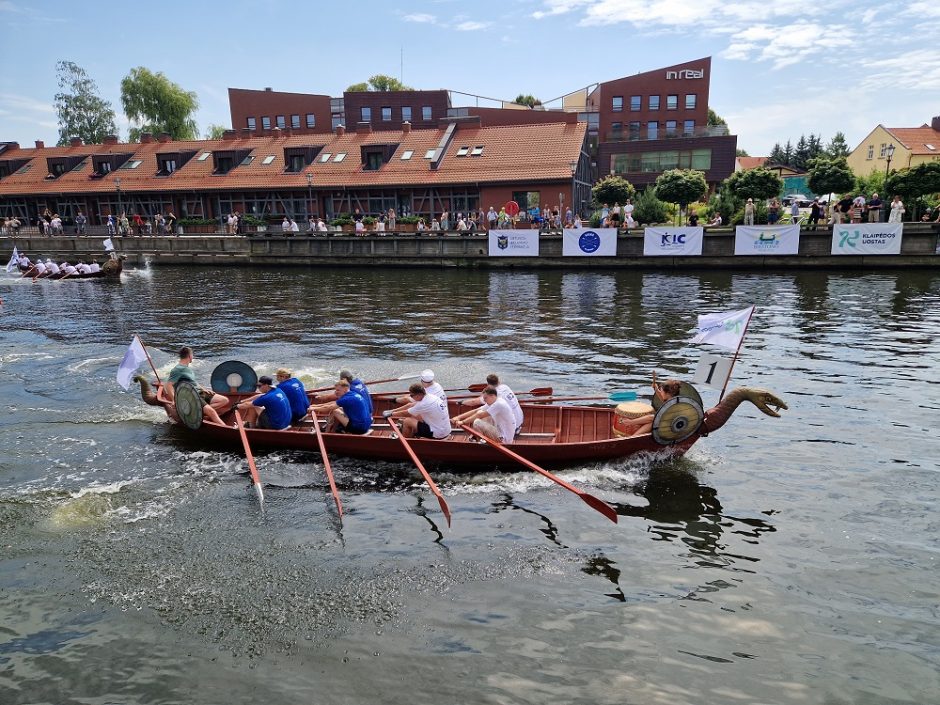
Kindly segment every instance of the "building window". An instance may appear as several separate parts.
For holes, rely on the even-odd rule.
[[[342,152],[336,154],[333,161],[336,163],[342,162],[346,157],[348,153]]]
[[[477,156],[482,155],[484,149],[484,145],[477,145],[471,150],[470,155],[473,156]]]
[[[868,148],[867,155],[867,159],[869,160],[873,159],[874,147],[874,145],[869,145]]]
[[[300,115],[291,115],[291,129],[299,129],[301,126]]]
[[[401,108],[402,116],[402,122],[411,122],[412,118],[412,110],[410,106],[404,106]]]
[[[323,163],[328,162],[332,155],[332,153],[328,152],[324,152],[320,157],[320,162]]]
[[[641,96],[637,95],[633,95],[635,96],[631,96],[630,103],[630,107],[631,111],[639,111],[641,108]]]
[[[304,155],[300,154],[295,155],[290,155],[288,158],[286,172],[295,173],[301,172],[306,167]]]
[[[171,174],[176,171],[177,167],[177,163],[175,159],[162,159],[160,165],[160,172],[167,175]]]
[[[263,159],[262,164],[264,165],[268,165],[272,163],[275,159],[275,155],[268,155]]]
[[[435,157],[437,149],[432,148],[432,149],[427,150],[424,156],[425,159],[432,159]]]
[[[248,117],[247,120],[247,128],[252,131],[256,130],[256,118],[254,117]]]
[[[381,108],[382,121],[391,121],[392,117],[392,108],[387,106]]]
[[[678,106],[678,95],[667,95],[667,110],[676,110]]]
[[[629,123],[629,134],[628,136],[630,140],[637,140],[640,138],[641,124],[639,121],[633,121]]]
[[[466,156],[469,152],[471,147],[467,146],[462,146],[457,150],[456,155],[457,157]]]
[[[612,111],[617,112],[621,112],[623,109],[623,96],[614,96],[612,99]]]
[[[276,127],[282,129],[286,129],[286,121],[285,116],[279,114],[276,118]]]
[[[685,120],[684,125],[683,134],[686,136],[692,136],[695,131],[695,120]]]
[[[306,128],[314,128],[316,125],[315,114],[306,114]]]
[[[368,152],[365,156],[365,162],[363,166],[364,170],[379,170],[383,163],[381,152]]]
[[[657,139],[658,133],[658,121],[649,121],[647,124],[647,139]]]
[[[361,107],[361,122],[371,122],[371,107]]]
[[[652,95],[648,97],[648,103],[649,107],[648,109],[652,111],[660,109],[660,95]]]
[[[331,118],[331,127],[334,131],[339,126],[343,125],[343,115],[332,115]]]
[[[685,99],[685,108],[690,110],[696,108],[697,98],[697,94],[686,94]]]
[[[667,120],[665,123],[665,129],[667,137],[675,136],[677,132],[677,120]]]
[[[671,150],[666,151],[611,155],[611,173],[615,174],[638,173],[660,173],[666,170],[676,168],[706,171],[711,168],[711,149],[698,149],[681,151]]]
[[[432,110],[431,106],[422,106],[422,120],[427,121],[432,120]]]
[[[409,160],[413,157],[414,150],[406,150],[402,153],[401,158],[401,160]]]
[[[619,138],[622,131],[622,122],[611,122],[611,131],[615,136]]]
[[[880,149],[880,158],[885,158],[887,149],[887,145],[886,143],[882,143]]]
[[[265,130],[270,130],[271,128],[271,119],[269,116],[266,116],[262,117],[262,128]]]

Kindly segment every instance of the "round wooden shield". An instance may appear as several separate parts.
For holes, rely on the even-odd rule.
[[[657,442],[663,445],[671,445],[683,441],[695,433],[701,425],[704,418],[704,413],[700,402],[690,398],[675,397],[662,403],[653,420],[652,435]]]
[[[253,368],[243,362],[232,360],[221,363],[213,370],[210,380],[211,387],[213,391],[224,395],[230,393],[234,390],[241,393],[255,393],[257,383],[257,375]]]
[[[192,430],[198,430],[202,424],[203,414],[203,402],[198,387],[188,380],[182,380],[177,384],[175,392],[175,404],[177,413],[180,419],[186,427]]]
[[[681,382],[678,397],[684,397],[693,401],[701,408],[703,404],[700,394],[697,391],[692,385],[686,382]],[[652,406],[657,410],[663,405],[663,400],[654,394],[651,401]]]

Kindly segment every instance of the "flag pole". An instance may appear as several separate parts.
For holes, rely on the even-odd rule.
[[[142,349],[143,349],[156,378],[158,384],[162,384],[162,382],[146,347],[142,340],[141,340],[137,334],[133,337],[135,337],[141,345]]]
[[[755,310],[755,306],[752,305],[750,313],[746,322],[736,350],[732,359],[728,374],[725,380],[720,394],[719,403],[722,401],[735,364],[742,346],[751,319]]]

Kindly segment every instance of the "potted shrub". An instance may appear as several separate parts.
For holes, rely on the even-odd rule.
[[[265,220],[250,214],[244,214],[240,216],[242,231],[243,233],[256,232],[266,232],[267,228],[267,224]]]
[[[189,217],[185,218],[181,218],[177,221],[177,225],[183,227],[184,232],[195,233],[211,233],[218,232],[220,227],[218,223],[215,219]]]
[[[350,232],[354,231],[354,221],[352,217],[347,214],[340,214],[339,216],[330,221],[330,226],[335,229],[339,229],[345,232]]]
[[[407,216],[404,216],[397,218],[396,225],[396,230],[402,232],[415,232],[417,228],[417,224],[420,220],[420,217],[415,215],[411,215]]]

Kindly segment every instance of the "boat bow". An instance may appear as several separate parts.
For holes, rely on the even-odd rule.
[[[703,436],[717,430],[725,424],[740,404],[746,401],[750,402],[766,415],[773,417],[780,417],[779,411],[788,409],[787,404],[773,393],[764,389],[748,387],[738,387],[733,390],[717,405],[706,412],[702,426]]]

